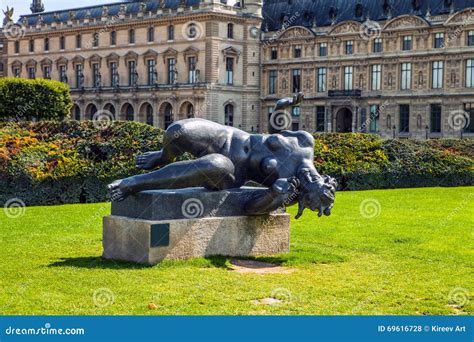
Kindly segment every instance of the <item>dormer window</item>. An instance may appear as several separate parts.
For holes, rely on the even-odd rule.
[[[361,18],[363,15],[363,11],[364,9],[362,4],[361,3],[357,3],[359,4],[356,4],[355,9],[355,15],[357,18]]]
[[[353,54],[353,41],[346,41],[345,44],[345,53],[346,55],[350,55]]]
[[[294,58],[301,58],[302,54],[302,49],[301,45],[296,45],[295,47],[294,45],[293,54]]]

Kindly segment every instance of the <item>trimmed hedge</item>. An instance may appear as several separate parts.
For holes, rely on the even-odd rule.
[[[70,94],[70,88],[61,82],[43,79],[33,79],[33,80],[18,78],[0,78],[0,120],[5,121],[38,120],[62,120],[69,116],[73,103]]]
[[[113,122],[106,129],[96,128],[91,121],[74,121],[52,122],[41,121],[36,123],[26,122],[0,124],[0,205],[12,198],[19,198],[29,205],[95,202],[106,200],[106,185],[113,180],[137,174],[134,164],[136,155],[145,151],[158,150],[162,147],[163,131],[137,122]],[[410,140],[383,140],[377,136],[365,134],[324,134],[315,136],[315,165],[320,172],[336,177],[342,190],[350,190],[404,187],[473,185],[474,175],[473,163],[474,145],[473,140],[439,140],[426,142]]]

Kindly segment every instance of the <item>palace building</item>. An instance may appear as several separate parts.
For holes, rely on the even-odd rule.
[[[91,119],[96,114],[109,113],[122,120],[135,120],[165,128],[175,120],[191,117],[201,117],[255,132],[266,132],[276,125],[280,128],[313,132],[371,132],[386,137],[412,138],[463,137],[474,136],[474,0],[247,0],[238,2],[221,0],[166,0],[128,1],[45,13],[42,0],[34,0],[31,7],[33,13],[21,16],[17,24],[23,33],[14,39],[4,30],[7,39],[0,64],[9,76],[57,79],[70,85],[75,105],[70,117],[78,119]],[[282,113],[273,113],[277,99],[291,96],[302,91],[306,99]]]
[[[260,88],[259,69],[260,55],[259,36],[255,28],[260,27],[262,20],[262,7],[260,1],[247,1],[245,7],[231,6],[212,0],[164,0],[158,1],[131,1],[53,12],[42,12],[43,6],[42,1],[33,1],[32,8],[33,14],[21,16],[18,23],[25,31],[21,38],[8,40],[8,67],[10,75],[27,78],[43,78],[59,80],[70,85],[74,104],[72,119],[92,119],[96,113],[103,115],[110,113],[120,120],[135,120],[166,128],[175,120],[191,117],[200,117],[235,126],[250,131],[259,130]]]

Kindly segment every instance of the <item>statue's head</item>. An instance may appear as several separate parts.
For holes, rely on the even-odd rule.
[[[334,203],[337,184],[336,180],[330,176],[324,175],[320,176],[320,175],[315,176],[307,173],[300,187],[300,193],[298,197],[298,202],[299,206],[296,218],[300,217],[305,209],[307,208],[313,211],[318,211],[318,217],[323,215],[329,216]]]

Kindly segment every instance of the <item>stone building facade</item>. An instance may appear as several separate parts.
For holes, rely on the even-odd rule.
[[[70,117],[78,119],[92,119],[96,113],[126,120],[135,120],[166,128],[172,121],[189,117],[201,117],[255,132],[267,132],[273,127],[314,132],[371,132],[386,137],[414,138],[467,137],[474,135],[474,0],[420,0],[414,1],[376,0],[248,0],[239,2],[220,0],[178,0],[132,1],[45,13],[41,0],[32,3],[33,14],[22,16],[17,24],[25,33],[18,39],[8,39],[4,71],[10,75],[28,78],[44,77],[60,80],[70,84],[75,105]],[[305,101],[283,113],[272,113],[277,99],[293,95],[297,91],[305,93]]]
[[[8,76],[8,47],[7,40],[4,34],[0,30],[0,77],[4,77]]]
[[[386,137],[415,138],[458,137],[474,136],[474,8],[464,8],[460,0],[456,6],[452,1],[399,2],[398,8],[390,8],[391,1],[346,1],[343,7],[320,6],[313,8],[312,1],[303,0],[275,8],[271,2],[264,9],[264,14],[278,20],[271,20],[267,17],[264,24],[265,33],[262,42],[262,127],[287,124],[290,129],[303,129],[312,132],[371,132]],[[272,113],[276,99],[293,94],[301,90],[306,96],[301,105],[293,108],[286,113]]]
[[[135,120],[166,128],[173,121],[189,117],[200,117],[235,126],[250,131],[259,129],[260,105],[260,78],[259,68],[260,56],[259,37],[255,30],[262,25],[262,7],[260,1],[247,1],[245,7],[227,5],[215,0],[170,1],[128,1],[106,5],[53,12],[36,13],[20,17],[19,25],[24,29],[24,35],[18,39],[8,41],[9,56],[8,69],[11,75],[26,78],[48,78],[62,81],[70,85],[74,104],[71,117],[78,119],[91,119],[105,114],[123,120]]]

